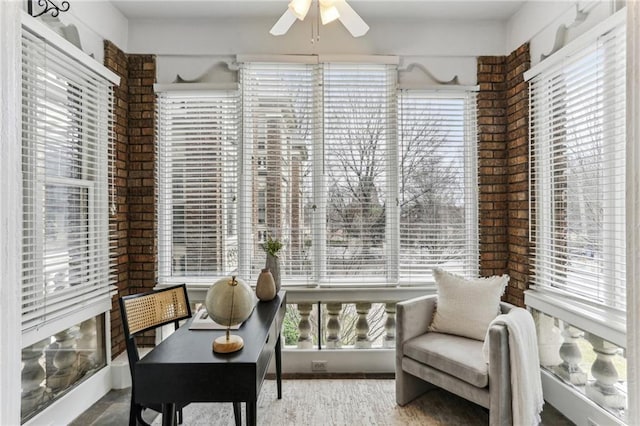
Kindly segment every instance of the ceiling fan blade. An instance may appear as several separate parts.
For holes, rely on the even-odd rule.
[[[340,15],[338,19],[340,20],[347,30],[351,33],[353,37],[360,37],[367,33],[369,26],[364,21],[345,0],[335,0],[334,5],[338,10]]]
[[[284,35],[289,29],[297,19],[295,15],[288,9],[285,12],[270,30],[270,33],[275,36]]]

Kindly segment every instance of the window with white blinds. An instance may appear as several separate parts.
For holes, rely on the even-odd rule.
[[[203,91],[165,91],[157,95],[158,185],[159,279],[166,280],[173,278],[196,277],[209,278],[225,274],[237,273],[238,265],[237,201],[238,197],[238,136],[239,96],[237,90],[207,90]]]
[[[324,158],[324,199],[326,203],[326,245],[320,272],[322,280],[344,282],[350,280],[361,282],[363,278],[387,282],[396,280],[388,239],[393,238],[396,194],[393,187],[398,173],[395,160],[396,134],[396,67],[391,65],[330,63],[323,66]]]
[[[398,141],[400,238],[399,261],[400,281],[409,283],[420,282],[431,279],[431,272],[434,267],[442,267],[465,276],[476,276],[478,265],[477,196],[476,137],[476,109],[475,92],[469,91],[449,92],[435,91],[401,90],[399,97]]]
[[[553,67],[539,72],[530,80],[531,102],[531,136],[533,160],[531,166],[532,195],[533,283],[540,289],[557,290],[593,303],[621,310],[625,309],[625,46],[625,22],[619,22],[591,43]]]
[[[241,137],[237,149],[210,151],[212,155],[204,156],[203,141],[217,141],[218,127],[193,119],[205,95],[197,92],[160,93],[158,98],[160,262],[161,277],[182,277],[197,282],[199,276],[210,279],[233,271],[252,280],[265,265],[266,255],[261,245],[269,238],[277,238],[284,244],[280,256],[282,283],[314,286],[424,284],[432,281],[431,270],[437,264],[468,275],[476,274],[478,262],[477,239],[475,96],[466,92],[404,92],[398,100],[396,65],[383,64],[317,63],[317,57],[295,57],[289,62],[242,62],[240,70],[240,109],[225,109],[225,118],[210,119],[231,123],[240,116]],[[211,225],[212,234],[192,217],[193,228],[185,229],[185,204],[193,211],[215,223],[215,215],[237,215],[228,231]],[[224,267],[200,268],[207,256],[218,266],[228,257],[217,237],[231,234],[236,258]],[[224,170],[230,181],[220,177],[203,180],[202,169]],[[228,182],[229,194],[220,199],[215,185],[204,185],[208,182]],[[184,134],[198,134],[192,141]]]
[[[290,281],[307,281],[311,279],[312,266],[313,182],[314,140],[318,140],[317,87],[317,66],[303,63],[261,63],[244,63],[241,72],[243,123],[243,153],[241,186],[242,200],[241,208],[244,234],[243,255],[247,276],[256,276],[265,264],[265,253],[261,245],[269,238],[276,238],[283,242],[284,249],[279,255],[283,277]]]
[[[76,59],[70,51],[41,36],[30,26],[22,26],[22,139],[23,205],[22,324],[25,345],[79,322],[77,313],[100,305],[99,309],[89,309],[87,318],[110,309],[109,283],[107,150],[112,121],[112,96],[111,83],[107,78]]]

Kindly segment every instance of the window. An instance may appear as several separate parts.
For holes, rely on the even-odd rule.
[[[256,276],[265,265],[265,254],[260,245],[270,237],[282,240],[286,248],[280,255],[283,276],[290,281],[307,282],[311,277],[312,266],[311,247],[313,239],[312,233],[313,201],[313,178],[314,142],[317,131],[316,97],[317,71],[316,66],[303,63],[245,63],[241,70],[243,117],[243,153],[241,190],[242,194],[243,230],[248,237],[242,245],[242,253],[245,263],[244,276]]]
[[[107,152],[111,120],[111,84],[117,77],[94,63],[91,59],[83,59],[80,51],[55,45],[39,35],[39,27],[28,20],[23,24],[22,43],[22,106],[23,238],[22,313],[23,345],[29,345],[111,308],[109,276],[108,229]]]
[[[344,64],[325,64],[323,69],[324,129],[324,198],[326,202],[326,248],[322,256],[321,281],[370,280],[388,282],[397,282],[393,258],[388,255],[391,247],[389,243],[395,226],[395,192],[392,187],[397,173],[393,156],[396,144],[396,67],[385,65]]]
[[[171,91],[159,93],[157,101],[158,115],[157,123],[158,149],[159,224],[159,275],[161,279],[189,277],[208,277],[232,273],[238,269],[238,245],[236,211],[237,206],[238,94],[235,90],[193,92]]]
[[[192,120],[204,94],[184,91],[179,95],[169,92],[158,94],[160,195],[160,243],[161,279],[209,277],[234,272],[246,277],[256,276],[266,261],[261,245],[269,238],[279,238],[285,246],[280,255],[284,283],[312,285],[347,285],[424,284],[432,280],[430,270],[436,265],[448,266],[468,275],[476,274],[478,261],[475,149],[475,95],[467,93],[405,92],[398,101],[396,65],[379,64],[328,63],[317,65],[317,58],[295,57],[289,62],[244,62],[241,67],[242,142],[223,157],[219,153],[202,158],[203,146],[216,145],[217,127],[204,120]],[[203,261],[202,256],[225,258],[220,245],[200,243],[228,232],[211,232],[195,217],[213,217],[217,214],[231,215],[231,211],[237,211],[236,263],[223,268],[199,268],[217,261]],[[200,168],[213,168],[230,167],[228,184],[232,194],[215,203],[216,185],[206,187]],[[203,211],[191,217],[187,231],[186,195]],[[224,122],[237,123],[238,110],[228,109]],[[222,182],[223,178],[212,178],[210,182]],[[207,104],[220,103],[209,97]],[[192,179],[182,178],[186,170]],[[187,140],[186,133],[198,136]]]
[[[466,276],[477,275],[478,259],[476,146],[475,142],[476,126],[476,102],[474,92],[454,92],[405,90],[400,93],[399,103],[398,146],[400,230],[399,271],[402,281],[413,282],[430,278],[432,268],[439,266]]]
[[[535,244],[533,282],[538,288],[559,291],[598,305],[625,311],[625,52],[625,25],[620,24],[599,37],[596,42],[584,47],[559,65],[535,75],[531,81],[532,117],[531,133],[532,147],[533,240]]]

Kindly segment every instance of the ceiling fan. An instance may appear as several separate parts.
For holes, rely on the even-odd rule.
[[[345,0],[317,0],[319,4],[320,17],[323,25],[330,23],[337,19],[340,20],[347,30],[355,37],[360,37],[367,33],[369,27],[364,21]],[[309,10],[313,0],[291,0],[286,11],[269,31],[272,35],[277,36],[285,34],[297,19],[304,20]]]

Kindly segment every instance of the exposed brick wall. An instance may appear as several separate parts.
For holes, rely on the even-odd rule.
[[[106,66],[120,77],[120,85],[114,88],[114,111],[115,119],[113,147],[115,151],[115,165],[109,172],[116,175],[111,177],[114,186],[110,190],[116,192],[109,195],[115,196],[116,212],[110,214],[110,242],[112,250],[117,253],[117,282],[118,294],[112,299],[111,320],[111,350],[114,357],[125,349],[123,331],[118,304],[118,297],[128,294],[128,215],[127,194],[128,162],[128,61],[126,55],[111,42],[105,40],[104,47],[104,61]]]
[[[155,80],[155,57],[151,55],[129,55],[129,134],[129,168],[128,185],[129,207],[129,287],[132,293],[149,290],[156,284],[157,270],[156,217],[155,158],[155,143],[154,139],[155,125],[155,98],[153,90],[153,84]]]
[[[508,250],[509,254],[508,269],[511,278],[507,296],[507,301],[524,307],[524,290],[528,288],[529,258],[529,215],[528,206],[529,194],[528,183],[529,175],[528,100],[529,96],[528,87],[523,75],[530,67],[529,44],[521,46],[507,57],[506,77],[507,127],[507,165],[509,194],[508,195]]]
[[[519,306],[524,306],[523,292],[528,287],[529,256],[528,231],[529,227],[528,206],[528,87],[522,75],[530,67],[529,44],[524,44],[507,57],[478,57],[478,82],[480,89],[478,94],[479,164],[479,199],[480,269],[481,275],[488,275],[508,273],[511,278],[504,299]]]
[[[128,202],[129,208],[129,293],[138,293],[152,290],[157,282],[156,184],[155,173],[155,97],[153,88],[156,72],[155,55],[129,55],[129,126],[128,130],[129,142]],[[147,333],[139,339],[138,343],[146,346],[155,344],[155,332]]]
[[[484,276],[507,273],[508,254],[507,238],[507,224],[508,220],[506,211],[508,194],[506,168],[506,121],[505,76],[506,62],[505,57],[478,57],[478,79],[479,91],[477,95],[478,116],[478,147],[479,225],[480,260],[480,274]]]
[[[127,55],[110,42],[105,40],[105,65],[121,77],[120,86],[115,88],[115,130],[114,135],[116,151],[115,184],[117,214],[111,218],[112,234],[112,246],[116,247],[118,258],[118,294],[112,301],[111,319],[112,353],[113,358],[125,350],[123,333],[117,297],[150,290],[156,283],[157,271],[155,161],[154,122],[155,100],[153,85],[155,81],[155,57],[151,55]],[[140,338],[139,344],[152,345],[155,340],[154,332]]]

